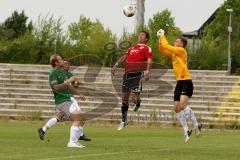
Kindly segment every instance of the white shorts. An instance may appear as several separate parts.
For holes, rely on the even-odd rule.
[[[56,112],[60,112],[64,114],[65,117],[69,118],[71,114],[73,114],[75,112],[81,113],[81,109],[78,104],[75,98],[73,97],[71,97],[71,101],[67,101],[62,103],[58,105],[57,104],[56,111]]]
[[[71,101],[72,103],[69,109],[70,114],[71,113],[76,112],[81,112],[81,109],[79,105],[78,104],[78,103],[74,97],[71,97]]]

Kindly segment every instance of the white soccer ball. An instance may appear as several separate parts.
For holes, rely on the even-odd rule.
[[[126,17],[131,17],[135,15],[136,10],[136,6],[134,5],[127,5],[123,8],[123,12]]]

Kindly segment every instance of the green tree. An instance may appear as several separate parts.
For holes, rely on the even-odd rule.
[[[153,15],[153,17],[149,19],[148,26],[150,34],[151,39],[150,40],[150,46],[152,47],[154,54],[154,60],[159,63],[167,65],[169,68],[171,65],[171,60],[170,60],[159,54],[158,43],[158,38],[156,35],[156,34],[159,29],[163,29],[165,32],[168,38],[169,42],[171,42],[175,41],[175,39],[181,35],[181,31],[175,25],[174,19],[171,15],[171,12],[167,9],[164,10]]]
[[[46,17],[39,16],[37,23],[34,25],[33,32],[34,37],[37,44],[37,52],[36,59],[37,63],[41,63],[45,64],[49,62],[49,57],[55,52],[59,54],[64,55],[63,50],[65,43],[67,40],[67,36],[64,31],[62,27],[63,21],[61,17],[57,19],[55,19],[53,15],[49,16],[49,15],[44,16]]]
[[[4,40],[11,40],[19,37],[25,34],[25,32],[30,31],[32,30],[33,26],[32,27],[32,22],[28,23],[27,22],[28,18],[23,11],[20,13],[19,13],[16,11],[14,11],[10,17],[5,20],[0,26],[0,39]]]
[[[27,32],[22,36],[20,37],[10,41],[0,41],[0,62],[9,63],[37,63],[36,59],[37,49],[37,44],[34,37],[31,32]]]
[[[116,40],[116,35],[113,34],[110,29],[106,28],[105,29],[103,25],[97,18],[96,21],[92,21],[88,18],[87,18],[82,15],[81,15],[78,21],[79,22],[74,22],[70,24],[69,29],[69,33],[70,41],[74,42],[77,54],[90,54],[95,55],[102,59],[104,62],[104,66],[109,66],[111,55],[105,51],[104,50],[104,45],[109,42],[115,42]]]
[[[231,44],[232,58],[232,72],[240,74],[240,22],[239,24],[240,18],[240,1],[238,0],[229,0],[224,2],[224,3],[219,9],[216,14],[216,17],[214,21],[210,24],[204,32],[204,34],[202,38],[202,47],[198,50],[196,54],[201,54],[202,50],[200,49],[204,47],[209,49],[208,50],[208,55],[214,58],[215,57],[211,55],[215,53],[217,49],[219,53],[220,54],[214,55],[218,57],[220,56],[224,56],[224,58],[216,58],[220,60],[218,61],[214,61],[214,64],[210,64],[216,67],[213,69],[218,69],[218,66],[222,66],[227,64],[227,57],[228,33],[227,28],[229,21],[229,15],[227,11],[226,10],[227,8],[231,8],[233,9],[232,18],[232,24],[233,30],[231,38],[232,46]],[[201,57],[204,59],[207,57]],[[225,69],[227,68],[225,67],[221,67]],[[225,59],[225,61],[222,60]]]

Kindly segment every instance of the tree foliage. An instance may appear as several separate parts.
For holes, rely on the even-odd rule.
[[[160,63],[169,67],[171,66],[171,60],[163,56],[159,53],[158,44],[158,38],[156,35],[156,34],[159,29],[163,29],[169,41],[169,43],[173,43],[177,37],[178,37],[181,35],[181,31],[175,25],[174,19],[171,14],[171,12],[167,9],[164,10],[153,15],[153,17],[149,19],[148,26],[149,30],[151,39],[150,40],[150,46],[152,47],[154,54],[154,60],[159,63]]]
[[[111,55],[104,50],[104,45],[108,43],[109,42],[115,42],[116,40],[116,36],[112,33],[110,29],[106,28],[104,28],[103,24],[97,19],[94,21],[89,20],[91,19],[84,17],[82,14],[77,22],[71,23],[69,27],[69,33],[70,41],[72,41],[77,52],[77,54],[90,54],[95,55],[102,59],[104,61],[104,65],[109,66]]]
[[[34,24],[34,28],[32,33],[34,37],[34,41],[38,44],[36,49],[37,55],[36,59],[37,63],[41,63],[45,64],[48,63],[48,58],[54,53],[63,54],[62,51],[66,37],[65,32],[64,32],[62,27],[63,21],[61,17],[56,19],[55,19],[53,15],[49,16],[49,15],[43,17],[39,16],[36,24]]]
[[[202,43],[200,48],[195,53],[191,55],[191,60],[196,62],[201,61],[197,67],[196,64],[190,66],[194,68],[207,69],[226,69],[227,62],[228,48],[228,32],[227,28],[229,24],[229,13],[226,11],[228,7],[233,9],[232,18],[232,25],[233,31],[231,35],[231,42],[232,68],[232,72],[240,74],[240,22],[239,24],[240,18],[240,0],[229,0],[224,2],[224,3],[219,9],[216,14],[215,20],[205,29],[204,34],[202,38]]]
[[[3,40],[12,40],[19,37],[23,35],[28,31],[31,31],[33,26],[32,27],[32,22],[28,23],[27,22],[28,18],[23,11],[20,13],[19,13],[16,11],[14,11],[11,16],[6,19],[1,25],[0,23],[0,39]]]
[[[56,18],[52,15],[48,15],[44,16],[39,16],[37,23],[33,25],[31,29],[25,31],[25,33],[17,32],[22,34],[19,34],[16,38],[12,39],[8,38],[0,39],[0,62],[11,63],[28,63],[49,64],[49,58],[53,53],[57,53],[68,59],[81,54],[91,54],[95,55],[99,57],[104,60],[104,65],[109,65],[111,57],[103,50],[104,44],[110,41],[116,41],[116,36],[108,29],[104,28],[103,24],[99,20],[93,21],[83,16],[80,17],[78,22],[75,22],[70,25],[67,32],[64,31],[63,26],[63,22],[62,18]],[[9,38],[12,35],[5,32]]]
[[[92,20],[82,15],[79,18],[77,22],[72,22],[67,29],[63,29],[63,21],[61,17],[56,18],[52,15],[40,16],[35,24],[30,21],[28,24],[28,19],[23,10],[20,14],[15,10],[10,17],[0,24],[0,62],[9,63],[29,63],[48,64],[50,55],[54,53],[60,54],[67,59],[85,54],[97,56],[102,60],[104,66],[110,66],[111,57],[119,52],[124,53],[125,49],[119,49],[118,43],[117,49],[110,53],[104,50],[104,46],[109,42],[116,43],[117,39],[116,35],[109,29],[104,27],[104,26],[98,19]],[[190,69],[226,69],[227,59],[228,35],[227,28],[229,21],[229,13],[225,10],[231,7],[234,11],[232,14],[232,27],[233,25],[231,52],[232,50],[232,73],[240,73],[240,0],[228,0],[220,7],[213,22],[206,27],[201,38],[201,44],[199,48],[193,52],[189,51],[189,63]],[[138,35],[143,30],[150,32],[150,40],[147,44],[152,48],[154,55],[154,61],[171,67],[171,61],[159,54],[158,47],[158,39],[155,33],[161,28],[165,30],[169,41],[172,44],[182,33],[180,29],[176,27],[174,20],[169,10],[166,9],[158,12],[151,17],[146,25],[138,28],[132,33],[128,33],[124,30],[122,37],[120,37],[119,42],[128,41],[133,45],[138,43]]]

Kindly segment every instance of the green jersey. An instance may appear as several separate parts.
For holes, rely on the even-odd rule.
[[[67,78],[68,79],[74,76],[75,75],[71,72],[67,72],[67,74],[65,71],[65,74]],[[70,93],[73,98],[73,96],[72,91],[71,93]]]
[[[53,84],[54,85],[61,84],[69,78],[65,75],[64,70],[60,69],[59,70],[53,69],[49,72],[49,82],[52,89]],[[71,101],[70,96],[71,98],[72,94],[70,90],[71,89],[63,89],[65,90],[57,91],[53,91],[55,102],[56,105],[60,104],[66,101]]]
[[[65,71],[65,74],[68,79],[74,76],[74,73],[68,71],[67,74]]]

